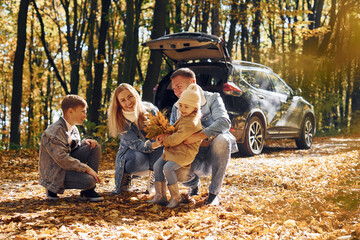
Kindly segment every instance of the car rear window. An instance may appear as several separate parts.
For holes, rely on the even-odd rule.
[[[195,72],[197,84],[201,86],[203,90],[207,91],[216,92],[221,92],[222,90],[222,86],[226,79],[227,74],[226,73],[222,67],[208,66],[199,66],[195,67],[189,67]]]

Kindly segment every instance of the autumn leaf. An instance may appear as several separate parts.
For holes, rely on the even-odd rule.
[[[147,118],[146,127],[144,127],[144,131],[147,133],[146,137],[149,138],[153,139],[160,135],[161,134],[170,134],[174,132],[175,128],[169,124],[169,122],[162,113],[158,111],[156,115],[154,115],[150,113],[146,115]]]

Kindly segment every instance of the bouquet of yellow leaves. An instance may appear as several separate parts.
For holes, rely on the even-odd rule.
[[[161,134],[172,134],[175,130],[175,128],[169,124],[169,122],[162,113],[158,111],[156,115],[154,115],[151,113],[145,114],[148,119],[144,128],[144,130],[147,134],[146,137],[149,138],[154,139]]]

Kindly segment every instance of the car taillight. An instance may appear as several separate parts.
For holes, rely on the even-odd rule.
[[[241,89],[235,85],[235,84],[231,82],[228,82],[223,85],[223,92],[228,95],[236,96],[240,96],[242,93]]]
[[[232,128],[231,127],[229,131],[232,132],[236,132],[236,129]]]
[[[158,84],[156,84],[156,85],[153,89],[154,92],[156,92],[158,88]]]

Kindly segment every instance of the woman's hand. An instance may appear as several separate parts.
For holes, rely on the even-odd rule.
[[[163,136],[162,134],[158,136],[157,136],[155,140],[157,141],[153,142],[152,143],[152,148],[155,149],[161,147],[163,144]]]

